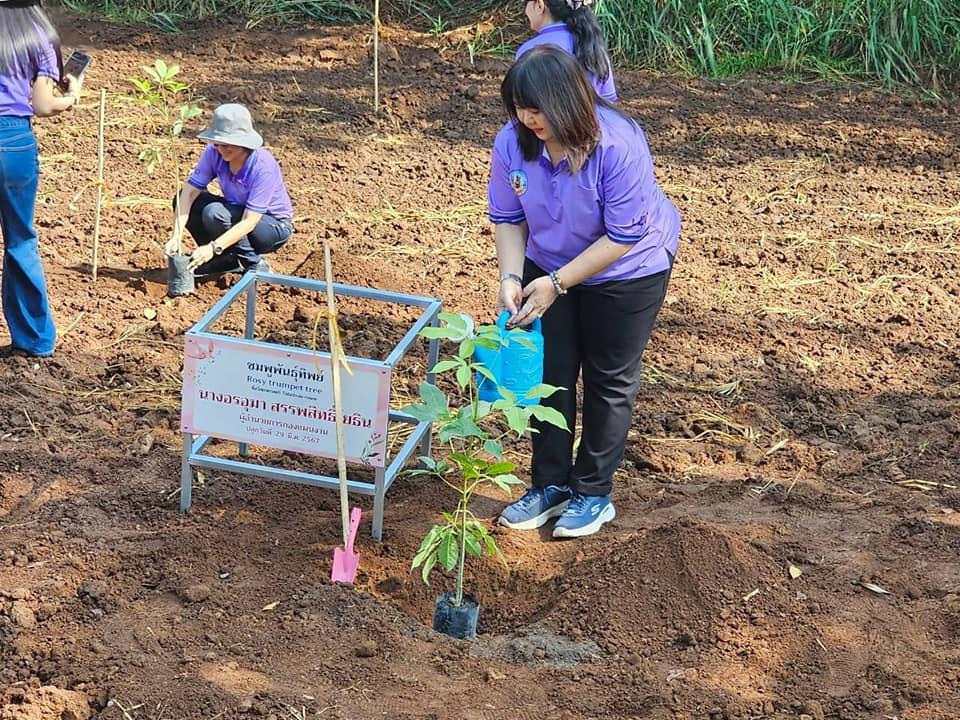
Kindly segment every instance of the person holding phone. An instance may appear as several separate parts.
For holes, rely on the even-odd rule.
[[[11,337],[11,350],[42,358],[52,355],[56,341],[56,330],[49,306],[34,217],[39,177],[38,147],[31,123],[33,116],[51,116],[73,108],[79,100],[82,79],[63,74],[58,34],[38,0],[0,0],[0,230],[3,236],[2,301],[3,314]]]
[[[640,381],[640,361],[665,296],[679,241],[680,214],[658,185],[649,148],[641,126],[611,103],[598,97],[577,59],[556,46],[545,45],[526,52],[508,71],[500,90],[508,121],[494,141],[489,186],[489,219],[494,223],[497,255],[501,277],[498,308],[510,311],[512,324],[524,326],[540,317],[544,344],[543,382],[562,389],[542,401],[562,414],[571,433],[546,423],[535,423],[530,490],[501,512],[499,523],[513,529],[532,530],[557,517],[553,537],[579,537],[593,534],[616,516],[611,496],[614,474],[623,457]],[[582,375],[581,422],[577,423],[577,383]],[[575,449],[573,428],[582,427],[579,445]]]
[[[211,127],[199,134],[198,139],[209,141],[197,165],[174,201],[175,217],[174,232],[164,248],[169,255],[181,254],[183,230],[188,230],[197,244],[188,267],[197,276],[252,270],[269,271],[269,264],[262,255],[276,251],[286,243],[292,233],[292,205],[277,159],[263,147],[263,138],[253,127],[251,114],[245,106],[231,103],[215,108]],[[206,188],[216,177],[223,195],[211,194]]]

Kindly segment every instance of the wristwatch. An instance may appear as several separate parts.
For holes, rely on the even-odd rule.
[[[221,255],[223,252],[223,248],[214,241],[211,244],[213,251],[214,255],[217,256]]]

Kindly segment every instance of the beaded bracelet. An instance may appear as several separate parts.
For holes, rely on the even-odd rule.
[[[563,295],[567,294],[567,290],[562,285],[559,278],[557,271],[552,271],[549,273],[549,277],[558,295]]]

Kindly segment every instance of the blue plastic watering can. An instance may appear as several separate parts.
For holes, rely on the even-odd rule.
[[[505,388],[516,396],[517,404],[526,406],[539,404],[539,398],[526,398],[527,393],[534,387],[542,383],[543,375],[543,338],[539,317],[527,328],[505,329],[510,312],[504,311],[498,319],[497,325],[500,329],[505,344],[495,351],[479,347],[475,350],[474,359],[485,366],[495,378],[496,382],[478,373],[477,378],[480,400],[494,402],[501,399],[500,387]],[[517,338],[524,338],[525,343],[518,342]]]

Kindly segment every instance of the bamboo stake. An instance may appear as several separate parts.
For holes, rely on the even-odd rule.
[[[106,97],[106,90],[101,88],[100,95],[98,131],[98,154],[97,187],[92,257],[92,279],[95,284],[97,279],[100,224],[103,198],[104,150],[105,101]]]
[[[334,400],[338,474],[339,480],[341,515],[344,544],[346,544],[349,532],[349,501],[347,483],[343,423],[340,369],[340,360],[342,349],[337,328],[330,249],[328,244],[324,242],[324,257],[328,318],[328,333],[330,342],[331,364]]]
[[[373,63],[374,85],[374,109],[375,115],[379,110],[379,33],[380,19],[379,10],[380,4],[379,0],[374,0],[374,22],[373,45]]]

